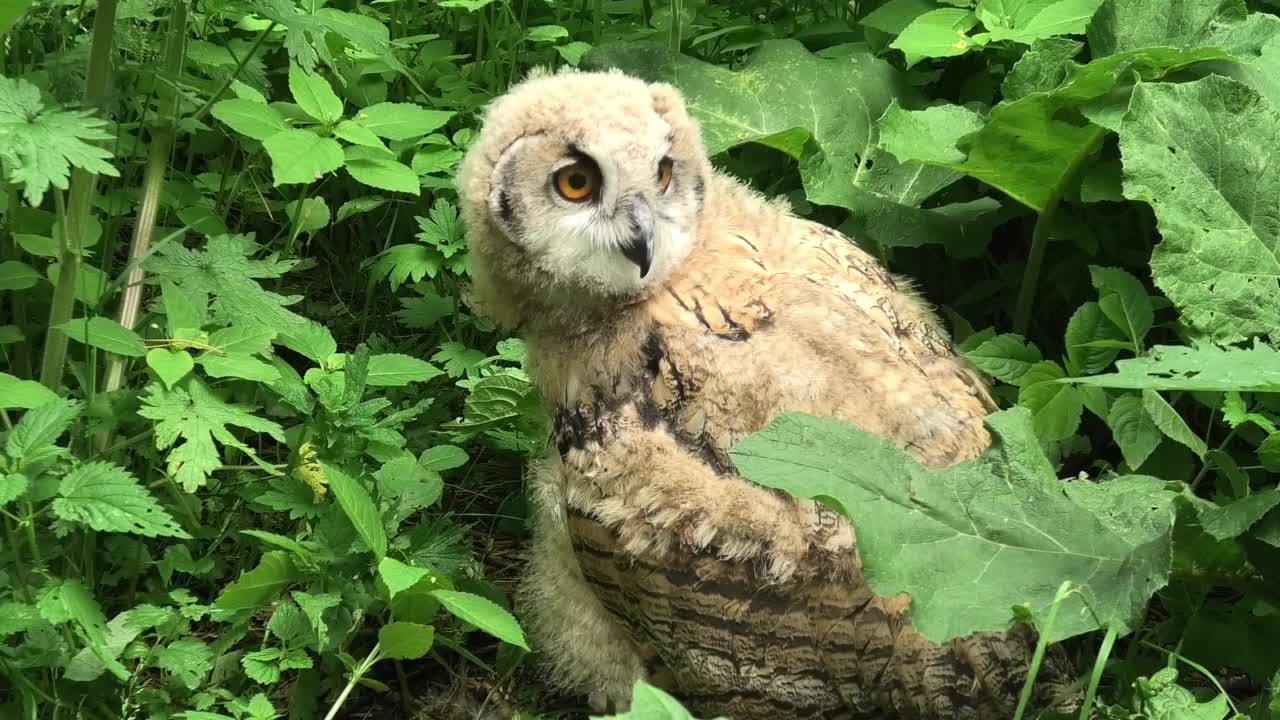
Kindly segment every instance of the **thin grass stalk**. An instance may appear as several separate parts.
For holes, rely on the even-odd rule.
[[[69,339],[58,327],[72,319],[80,270],[81,253],[97,184],[97,174],[77,168],[71,173],[69,199],[63,223],[59,276],[53,297],[44,348],[40,382],[54,391],[61,385]],[[96,12],[86,79],[85,101],[89,106],[100,106],[106,94],[110,72],[112,46],[117,0],[100,0]]]
[[[124,286],[117,322],[126,328],[133,329],[138,320],[145,274],[141,260],[149,251],[176,130],[180,95],[171,90],[168,112],[153,135],[148,163],[143,180],[143,193],[131,242],[129,257],[132,266]],[[187,0],[175,0],[165,50],[164,70],[167,77],[178,78],[182,69],[187,18]],[[109,357],[102,387],[102,392],[109,393],[120,388],[123,380],[124,358],[113,354]]]

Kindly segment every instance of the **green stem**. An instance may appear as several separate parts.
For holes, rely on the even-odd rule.
[[[1083,704],[1080,711],[1079,720],[1089,720],[1096,695],[1106,664],[1118,635],[1115,627],[1108,627],[1095,661]]]
[[[1041,667],[1048,643],[1048,639],[1056,622],[1056,616],[1062,603],[1072,591],[1070,581],[1064,581],[1060,586],[1052,603],[1044,626],[1039,633],[1039,640],[1033,655],[1030,668],[1019,698],[1015,713],[1014,720],[1022,720],[1032,697],[1035,686],[1035,680]]]
[[[380,648],[376,643],[374,647],[352,672],[348,682],[330,708],[323,720],[333,720],[355,686],[359,681],[380,658]]]
[[[1211,462],[1206,453],[1206,458],[1197,474],[1193,479],[1189,485],[1190,489],[1194,491],[1205,476],[1211,466]],[[1235,438],[1239,427],[1231,429],[1223,439],[1216,449],[1219,451],[1225,451],[1226,446]]]
[[[179,94],[171,90],[168,116],[161,119],[161,128],[153,135],[148,163],[143,180],[143,193],[131,242],[129,257],[132,267],[125,282],[117,322],[132,330],[136,324],[141,303],[144,275],[141,259],[149,252],[163,186],[167,173],[179,105]],[[166,41],[164,72],[170,77],[178,77],[182,70],[187,20],[187,0],[175,0]],[[122,387],[124,358],[114,354],[110,354],[101,392],[110,393]],[[98,448],[105,447],[108,437],[105,433],[98,436]]]
[[[33,506],[29,499],[24,499],[23,504],[25,516],[23,523],[25,530],[33,562],[32,563],[33,567],[38,570],[42,569],[44,565],[42,554],[39,548],[35,527],[36,521],[36,516]]]
[[[193,121],[199,121],[225,93],[233,81],[237,79],[245,66],[256,54],[260,47],[276,26],[276,22],[272,21],[258,36],[254,43],[244,57],[240,59],[235,69],[208,99],[204,105],[200,107],[192,117]]]
[[[7,517],[3,520],[7,542],[12,550],[12,561],[17,571],[19,597],[25,601],[30,601],[29,589],[30,585],[27,573],[27,569],[22,559],[19,542],[11,521]]]
[[[672,51],[678,54],[682,47],[681,36],[682,28],[681,28],[683,4],[683,0],[672,0],[671,39],[670,37]]]
[[[1040,212],[1033,231],[1031,246],[1014,310],[1013,332],[1025,336],[1028,329],[1038,282],[1045,256],[1052,226],[1065,191],[1077,176],[1088,158],[1094,154],[1109,132],[1106,128],[1095,127],[1092,134],[1064,172],[1052,190],[1044,207]]]
[[[69,339],[57,326],[70,320],[73,313],[80,270],[81,254],[96,188],[97,174],[77,168],[71,174],[69,200],[62,230],[63,237],[58,280],[54,293],[45,342],[40,382],[54,391],[61,385]],[[109,76],[115,16],[117,4],[116,0],[99,0],[96,14],[86,80],[85,101],[89,106],[100,106],[106,94]]]

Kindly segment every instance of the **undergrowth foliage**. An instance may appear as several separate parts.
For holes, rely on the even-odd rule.
[[[525,527],[521,465],[547,448],[541,407],[524,368],[525,348],[467,308],[468,263],[453,178],[484,105],[535,66],[616,67],[682,88],[716,164],[856,239],[940,307],[964,356],[993,381],[992,450],[970,464],[931,471],[884,442],[829,419],[784,415],[733,452],[739,471],[754,481],[837,506],[856,526],[867,580],[878,594],[910,593],[914,625],[934,641],[1029,621],[1079,661],[1083,719],[1280,717],[1280,394],[1280,4],[1270,0],[1030,0],[710,1],[360,0],[23,0],[0,7],[0,422],[0,716],[28,718],[330,719],[365,712],[436,718],[477,687],[484,709],[513,717],[582,717],[585,702],[543,690],[509,595]],[[689,718],[671,697],[641,683],[629,717]]]

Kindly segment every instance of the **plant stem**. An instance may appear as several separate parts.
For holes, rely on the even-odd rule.
[[[1039,278],[1046,253],[1051,229],[1065,191],[1081,170],[1085,161],[1095,153],[1109,132],[1106,128],[1095,127],[1093,133],[1059,179],[1044,207],[1040,212],[1034,227],[1031,246],[1014,310],[1013,332],[1026,336],[1031,316]]]
[[[180,95],[171,88],[164,91],[171,94],[168,116],[160,119],[160,128],[153,133],[149,159],[143,181],[143,193],[131,242],[129,258],[133,265],[127,277],[122,295],[118,323],[132,330],[136,324],[141,302],[144,273],[141,260],[147,253],[150,246],[163,186],[166,178],[171,147],[173,143]],[[164,75],[175,78],[180,75],[184,56],[185,33],[187,22],[187,0],[174,0],[165,52]],[[101,392],[110,393],[120,388],[123,378],[124,358],[111,353],[108,360]],[[105,447],[108,436],[104,433],[99,436],[99,447]]]
[[[1028,675],[1021,692],[1013,720],[1022,720],[1034,691],[1036,677],[1041,667],[1048,643],[1048,639],[1055,624],[1058,611],[1061,604],[1072,591],[1070,581],[1064,581],[1060,586],[1050,607],[1045,625],[1039,632],[1039,640],[1033,655]]]
[[[1107,629],[1097,656],[1086,692],[1085,698],[1079,714],[1079,720],[1089,720],[1099,684],[1105,669],[1106,664],[1118,635],[1114,626]]]
[[[196,121],[200,120],[225,93],[233,81],[237,79],[245,66],[256,53],[266,39],[276,26],[276,22],[272,21],[259,35],[247,53],[239,61],[235,69],[215,91],[205,103],[196,112],[191,118]]]
[[[352,672],[350,679],[330,708],[323,720],[334,720],[338,712],[358,682],[380,658],[380,646],[376,643],[374,647]]]
[[[71,175],[68,205],[62,228],[63,241],[61,251],[58,282],[55,288],[46,335],[40,382],[55,392],[61,383],[69,339],[57,326],[70,320],[73,313],[80,271],[81,253],[86,233],[86,227],[96,189],[97,175],[77,167]],[[99,107],[106,94],[110,70],[114,23],[117,4],[116,0],[100,0],[96,12],[87,75],[85,95],[86,104]]]

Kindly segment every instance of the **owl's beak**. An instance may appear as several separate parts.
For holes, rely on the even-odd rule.
[[[631,226],[633,230],[632,236],[624,242],[620,249],[623,255],[630,261],[637,265],[640,271],[640,277],[644,278],[648,273],[651,267],[653,256],[653,213],[651,207],[643,201],[638,201],[632,205],[630,213]]]

